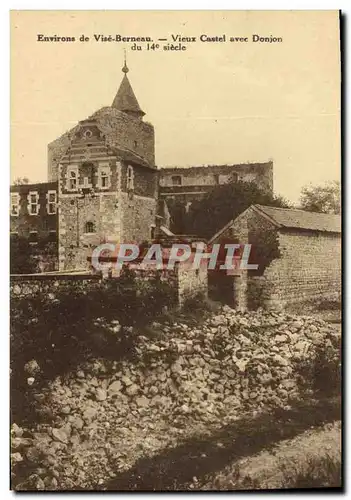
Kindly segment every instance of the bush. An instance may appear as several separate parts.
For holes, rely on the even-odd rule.
[[[341,487],[341,483],[342,471],[340,458],[332,457],[328,455],[318,457],[311,457],[306,460],[302,467],[292,472],[290,469],[291,467],[291,463],[286,467],[282,467],[283,477],[283,481],[282,488],[292,489],[299,488],[308,488]]]
[[[318,397],[327,397],[340,394],[341,384],[341,339],[337,336],[334,341],[335,346],[329,341],[324,345],[316,346],[314,355],[313,362],[303,360],[296,363],[296,369],[300,386],[303,391],[310,390]]]

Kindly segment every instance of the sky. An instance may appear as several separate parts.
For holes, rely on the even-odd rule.
[[[128,76],[141,107],[146,113],[145,120],[154,124],[156,139],[156,163],[159,167],[274,161],[274,191],[294,202],[298,201],[301,187],[340,179],[340,69],[338,11],[332,11],[123,11],[12,11],[11,16],[11,178],[28,177],[31,182],[45,182],[47,178],[47,144],[101,107],[111,105],[122,78],[123,52],[126,48],[129,70]],[[143,51],[131,51],[132,43],[93,41],[94,34],[143,37],[148,35],[161,45],[156,51],[146,50],[146,43],[141,43]],[[171,39],[171,34],[197,38],[196,42],[184,44],[186,51],[165,51],[159,38]],[[76,37],[76,42],[38,42],[38,34]],[[252,43],[253,34],[265,37],[283,38],[281,43]],[[227,42],[200,42],[199,36],[216,37],[226,34]],[[248,37],[248,42],[228,42],[231,37]],[[89,42],[78,42],[82,34],[91,38]]]

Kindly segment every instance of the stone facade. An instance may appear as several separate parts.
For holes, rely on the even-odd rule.
[[[81,123],[79,131],[73,140],[70,149],[61,158],[59,172],[59,195],[60,199],[59,220],[59,258],[61,270],[87,268],[87,256],[91,254],[92,248],[104,241],[121,242],[139,242],[150,239],[152,226],[155,222],[157,198],[157,171],[146,165],[130,152],[126,154],[117,148],[110,148],[106,143],[95,121],[90,120]],[[89,136],[87,145],[87,131]]]
[[[258,264],[258,270],[247,270],[247,279],[241,270],[241,284],[239,288],[239,296],[233,300],[256,307],[260,305],[270,309],[282,309],[291,304],[298,302],[307,302],[311,300],[338,298],[341,293],[341,240],[340,217],[327,214],[315,214],[298,210],[281,209],[269,207],[252,206],[212,238],[211,243],[217,243],[221,241],[247,243],[252,245],[249,264]]]
[[[207,297],[208,291],[207,269],[207,265],[206,261],[203,261],[198,269],[192,269],[185,263],[180,263],[177,267],[177,273],[178,281],[177,285],[178,297],[178,303],[182,305],[189,299],[199,296],[203,297]]]
[[[57,208],[58,194],[58,187],[57,182],[50,182],[48,183],[27,184],[11,186],[10,193],[10,231],[11,243],[17,238],[26,238],[32,247],[32,254],[38,259],[38,268],[42,271],[52,271],[58,268],[58,212]]]
[[[170,200],[184,204],[188,210],[192,202],[200,199],[214,187],[232,181],[255,182],[262,190],[273,193],[273,161],[264,163],[250,163],[234,165],[221,165],[197,166],[186,168],[161,168],[159,181],[160,191],[159,195],[161,199]]]
[[[87,258],[94,247],[103,242],[141,242],[150,239],[157,211],[158,174],[155,167],[154,132],[152,125],[142,121],[144,113],[140,108],[125,73],[124,78],[112,106],[103,108],[49,145],[48,164],[49,178],[58,178],[59,186],[59,270],[89,269]]]
[[[26,184],[11,186],[10,193],[11,197],[10,216],[10,230],[12,234],[30,238],[30,234],[34,232],[37,233],[37,242],[47,238],[52,241],[56,241],[57,221],[57,182],[51,182],[47,183]],[[49,206],[49,195],[52,195]]]
[[[151,167],[155,167],[155,143],[154,128],[150,123],[142,121],[112,107],[103,107],[86,120],[95,122],[109,146],[117,148],[126,152],[130,152],[136,155],[142,161]],[[66,153],[71,144],[72,139],[79,129],[78,125],[50,143],[48,146],[48,179],[53,181],[58,179],[58,168],[62,155]]]
[[[96,246],[105,242],[141,243],[153,239],[157,216],[162,221],[161,226],[167,230],[172,216],[166,202],[179,201],[189,207],[192,201],[201,197],[215,186],[232,180],[255,181],[262,189],[273,192],[273,162],[184,168],[169,168],[157,169],[155,165],[155,137],[153,125],[142,120],[145,114],[140,107],[127,76],[128,68],[124,65],[123,70],[124,76],[111,106],[103,107],[48,145],[48,176],[50,183],[36,185],[40,209],[37,217],[25,213],[25,199],[21,200],[21,216],[15,215],[11,216],[11,232],[19,231],[26,235],[39,233],[39,238],[47,232],[52,238],[56,230],[56,266],[60,271],[89,269],[88,258]],[[52,186],[56,194],[55,214],[48,216],[43,213]],[[23,191],[30,188],[21,187],[25,196],[30,196]]]
[[[341,292],[341,239],[339,234],[315,233],[303,233],[296,231],[285,232],[279,231],[279,249],[282,257],[273,261],[265,271],[264,274],[266,285],[264,289],[266,306],[274,308],[281,308],[295,302],[303,302],[316,299],[329,299],[340,298]]]

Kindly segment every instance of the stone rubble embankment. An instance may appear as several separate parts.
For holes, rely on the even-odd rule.
[[[152,456],[164,448],[178,446],[182,440],[199,432],[208,433],[247,414],[254,415],[277,407],[286,408],[301,397],[300,376],[295,369],[298,362],[313,363],[316,349],[323,347],[338,356],[339,339],[332,326],[318,319],[263,311],[241,313],[224,306],[220,312],[196,327],[183,323],[153,325],[162,334],[156,340],[140,335],[136,338],[136,357],[131,361],[117,361],[109,364],[104,360],[98,359],[79,367],[65,378],[59,377],[52,381],[40,392],[35,392],[35,382],[31,389],[44,422],[30,429],[23,429],[14,423],[12,427],[12,480],[15,489],[51,490],[80,488],[87,489],[103,483],[121,470],[129,470],[139,457]],[[38,375],[40,362],[33,360],[26,371],[34,380]]]

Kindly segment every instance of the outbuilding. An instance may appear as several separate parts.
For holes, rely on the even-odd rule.
[[[269,309],[283,309],[292,303],[326,299],[330,300],[340,298],[341,292],[341,219],[340,215],[309,212],[297,209],[290,209],[256,205],[252,205],[236,218],[232,220],[210,239],[210,244],[232,241],[234,243],[248,243],[252,245],[249,263],[258,264],[258,270],[238,271],[235,276],[228,276],[227,280],[232,280],[232,301],[235,306],[242,309],[262,306]],[[223,282],[223,276],[217,282]]]

